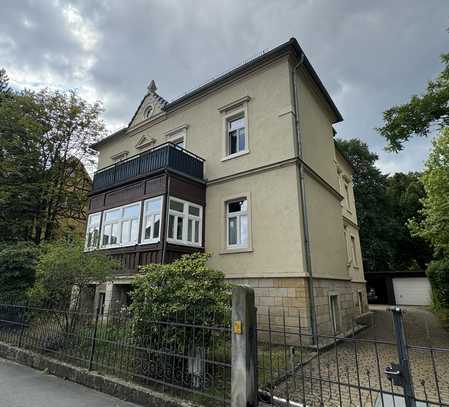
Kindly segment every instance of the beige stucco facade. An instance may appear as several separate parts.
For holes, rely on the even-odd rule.
[[[338,295],[341,320],[366,311],[366,306],[356,307],[354,298],[358,299],[360,287],[364,286],[362,260],[351,180],[351,167],[335,149],[332,124],[338,120],[315,80],[305,68],[294,69],[299,60],[288,53],[272,58],[170,109],[164,109],[164,102],[152,88],[144,98],[126,131],[97,145],[99,153],[98,169],[114,164],[114,157],[123,153],[129,157],[183,135],[185,148],[205,159],[206,203],[204,210],[204,250],[212,254],[209,266],[222,270],[231,281],[246,283],[255,287],[258,307],[262,316],[268,307],[286,307],[293,321],[297,310],[303,315],[305,327],[309,324],[309,274],[306,266],[305,231],[303,211],[307,213],[307,225],[310,236],[311,267],[315,283],[314,292],[319,327],[329,329],[329,295]],[[248,202],[248,246],[240,249],[226,249],[225,204],[235,198],[246,198]],[[247,141],[245,150],[232,157],[227,157],[225,137],[227,117],[240,113],[244,115]],[[355,240],[358,262],[350,261],[348,254],[352,236]],[[350,186],[350,211],[346,206],[342,178]],[[305,200],[301,201],[300,186],[300,168],[303,164]],[[152,114],[145,118],[150,108]],[[362,298],[367,298],[363,289]],[[296,118],[299,128],[297,133]]]

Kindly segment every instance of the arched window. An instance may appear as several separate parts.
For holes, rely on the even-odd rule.
[[[150,117],[153,111],[153,106],[149,105],[151,106],[147,106],[144,112],[144,117],[145,119]]]

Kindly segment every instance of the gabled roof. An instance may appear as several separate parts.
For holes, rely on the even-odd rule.
[[[303,65],[317,86],[336,118],[335,123],[342,122],[343,118],[323,84],[296,39],[292,37],[290,40],[237,67],[176,99],[170,102],[168,102],[154,91],[153,94],[157,97],[157,101],[161,104],[161,110],[168,112],[208,92],[214,88],[234,79],[250,70],[266,63],[271,60],[284,55],[293,54],[298,60],[302,60]],[[140,103],[127,128],[122,129],[90,146],[94,149],[105,142],[124,133],[135,118],[149,93],[147,93]]]
[[[156,101],[161,105],[162,109],[168,104],[168,101],[167,101],[162,97],[154,91],[152,94]],[[144,103],[144,102],[149,95],[149,93],[147,93],[142,99],[134,114],[128,124],[128,128],[134,120],[139,111]]]

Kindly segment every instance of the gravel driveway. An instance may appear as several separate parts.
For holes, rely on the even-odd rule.
[[[305,401],[310,406],[319,405],[322,399],[325,406],[383,406],[379,390],[392,391],[401,395],[402,387],[393,387],[383,373],[386,366],[398,360],[396,346],[392,343],[375,343],[345,341],[314,358],[305,368],[304,375],[299,371],[276,389],[276,394],[284,398],[288,393],[290,399],[299,402]],[[409,355],[416,397],[438,402],[438,385],[442,403],[449,403],[449,334],[434,315],[426,309],[415,307],[405,307],[404,321],[408,344],[414,346],[445,348],[446,351],[433,351],[421,349],[409,349]],[[355,336],[360,339],[375,339],[382,342],[394,342],[394,332],[391,313],[383,306],[376,306],[371,309],[370,327]],[[386,406],[393,405],[390,400],[384,400]],[[309,377],[322,379],[315,380]],[[402,404],[397,402],[396,407]]]

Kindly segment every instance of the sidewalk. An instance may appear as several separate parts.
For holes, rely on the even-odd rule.
[[[56,377],[37,370],[2,359],[0,359],[0,407],[47,407],[51,406],[58,407],[138,407],[136,404],[125,402],[110,396],[77,384]]]

